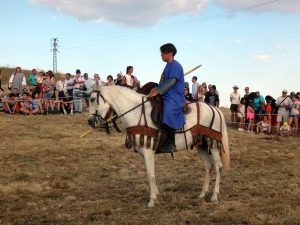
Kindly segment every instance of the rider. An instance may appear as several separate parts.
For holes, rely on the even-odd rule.
[[[185,103],[184,90],[184,76],[183,69],[180,63],[173,59],[175,55],[176,55],[177,51],[176,47],[170,43],[161,46],[160,48],[162,60],[167,63],[162,74],[158,87],[154,88],[150,91],[149,98],[153,97],[160,93],[164,101],[163,116],[162,127],[166,134],[166,141],[164,146],[157,150],[161,153],[169,153],[176,152],[175,139],[175,130],[183,127],[185,123],[185,119],[183,113],[183,107]]]

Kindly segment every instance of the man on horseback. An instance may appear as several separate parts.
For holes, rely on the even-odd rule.
[[[160,47],[161,55],[163,61],[167,63],[162,74],[158,87],[154,88],[150,91],[149,98],[153,97],[159,94],[161,95],[164,101],[163,112],[163,116],[162,127],[166,134],[166,141],[164,146],[157,151],[160,153],[169,153],[176,152],[175,139],[175,130],[183,127],[185,123],[185,119],[183,113],[183,107],[185,103],[184,90],[184,76],[183,69],[180,63],[173,59],[176,54],[177,50],[176,48],[172,43],[168,43]]]

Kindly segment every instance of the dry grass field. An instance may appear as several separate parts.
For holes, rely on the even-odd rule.
[[[157,155],[156,174],[160,192],[159,199],[155,209],[145,208],[148,201],[148,183],[144,166],[139,155],[124,148],[124,134],[113,133],[111,136],[97,130],[80,140],[79,136],[88,129],[86,113],[69,116],[57,115],[24,117],[19,115],[13,117],[0,113],[0,224],[106,224],[126,224],[130,225],[143,224],[219,224],[233,225],[260,224],[300,224],[300,194],[299,189],[300,137],[273,137],[269,140],[264,136],[238,132],[229,128],[232,170],[223,175],[221,183],[221,202],[217,204],[210,203],[209,198],[202,200],[197,199],[203,183],[204,167],[195,150],[185,150],[177,152],[173,161],[169,155]]]

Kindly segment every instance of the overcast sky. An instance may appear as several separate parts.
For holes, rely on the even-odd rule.
[[[116,75],[120,70],[124,73],[127,65],[132,65],[135,69],[134,74],[144,83],[151,81],[159,81],[160,75],[165,65],[160,59],[159,47],[163,44],[169,42],[174,43],[178,50],[177,59],[183,66],[186,71],[199,64],[203,65],[200,69],[185,78],[189,82],[192,76],[196,75],[200,83],[205,82],[215,84],[221,95],[221,105],[229,105],[229,95],[234,84],[241,87],[241,93],[247,84],[252,91],[260,90],[263,95],[270,94],[274,97],[278,97],[283,88],[293,91],[300,91],[298,61],[300,49],[300,0],[281,0],[277,1],[257,0],[156,0],[149,1],[135,0],[31,0],[1,1],[0,28],[1,39],[0,46],[0,66],[20,66],[27,69],[36,68],[45,70],[52,69],[51,38],[59,38],[58,70],[63,73],[69,72],[74,73],[77,67],[91,76],[95,72],[99,73],[104,80],[108,74]]]

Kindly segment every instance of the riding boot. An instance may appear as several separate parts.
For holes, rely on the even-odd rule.
[[[163,127],[166,134],[166,140],[165,145],[160,148],[159,148],[157,153],[172,153],[178,151],[176,150],[175,141],[175,130],[172,128],[164,124],[163,124],[164,125]]]

